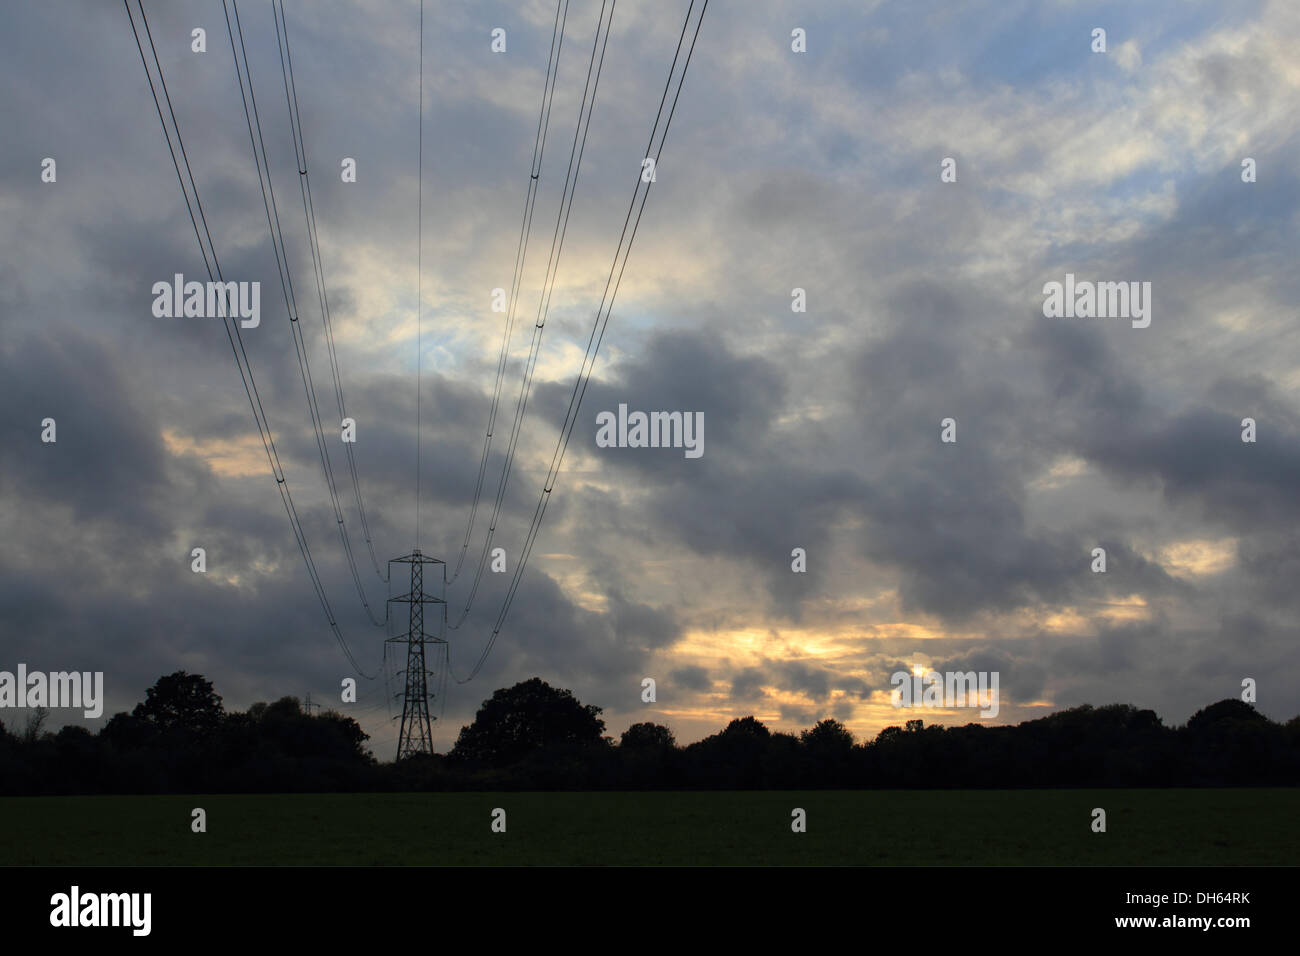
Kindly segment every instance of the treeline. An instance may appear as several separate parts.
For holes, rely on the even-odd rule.
[[[179,672],[159,679],[132,713],[116,713],[96,735],[79,726],[67,725],[55,733],[43,732],[44,711],[30,714],[25,727],[17,733],[0,728],[0,794],[188,793],[203,792],[325,792],[369,788],[377,766],[364,747],[367,736],[353,719],[333,713],[308,716],[296,698],[288,697],[271,704],[256,703],[245,712],[227,713],[210,683],[200,676]]]
[[[161,678],[132,712],[116,714],[97,735],[72,725],[54,733],[43,732],[39,714],[18,732],[0,727],[0,794],[35,794],[247,792],[326,792],[409,790],[948,788],[1287,786],[1300,785],[1300,716],[1280,725],[1240,700],[1226,699],[1198,711],[1184,726],[1166,727],[1154,712],[1126,705],[1080,706],[1014,726],[928,726],[916,718],[859,743],[839,722],[828,718],[797,735],[771,731],[754,717],[736,719],[720,732],[693,744],[679,747],[669,727],[651,723],[633,724],[617,742],[606,735],[601,711],[536,678],[495,692],[446,754],[380,763],[366,749],[367,736],[353,719],[332,711],[310,716],[292,696],[228,714],[208,680],[181,672]]]

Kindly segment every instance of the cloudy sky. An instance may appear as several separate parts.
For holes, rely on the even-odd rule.
[[[973,710],[904,714],[890,706],[890,673],[911,668],[999,671],[1003,724],[1083,703],[1133,702],[1175,723],[1256,678],[1261,711],[1283,720],[1299,712],[1300,384],[1295,256],[1300,215],[1300,6],[1270,2],[711,3],[563,471],[506,625],[478,676],[434,704],[439,751],[493,689],[537,675],[603,708],[612,734],[641,719],[666,723],[686,742],[750,713],[785,731],[834,715],[861,737],[913,715],[952,724],[978,719]],[[207,277],[122,5],[55,0],[5,7],[0,38],[4,130],[0,156],[0,669],[104,670],[108,713],[130,708],[161,673],[202,672],[234,708],[290,694],[329,703],[353,671],[332,637],[294,541],[220,319],[153,317],[154,282]],[[286,2],[325,277],[366,512],[380,563],[415,546],[419,8],[413,2]],[[554,2],[428,2],[425,8],[421,549],[455,563],[470,512],[504,324],[491,290],[510,286],[556,9]],[[191,0],[145,7],[225,278],[261,282],[262,324],[242,333],[303,527],[343,633],[366,674],[383,671],[383,631],[368,624],[343,556],[284,307],[221,4]],[[689,0],[622,0],[616,10],[527,412],[495,538],[513,572],[544,479],[630,200]],[[388,589],[369,564],[339,436],[270,5],[246,0],[240,12],[291,269],[346,521],[369,601],[381,608]],[[600,3],[571,0],[498,427],[466,568],[446,593],[458,619],[484,538],[528,351]],[[1153,321],[1044,317],[1042,286],[1065,277],[1151,282]],[[619,407],[704,413],[704,451],[596,447],[596,414]],[[511,575],[487,572],[463,627],[450,634],[453,672],[468,673],[488,640]],[[395,747],[391,677],[361,682],[356,715],[385,759]],[[191,572],[191,548],[206,549],[207,573]],[[791,549],[806,549],[807,573],[791,572]],[[642,678],[657,680],[657,702],[641,702]],[[207,30],[207,53],[191,52],[193,28]],[[40,442],[45,417],[57,420],[57,443]],[[940,442],[940,420],[952,417],[958,441]],[[356,183],[341,182],[342,158],[356,159]],[[1242,418],[1257,420],[1258,441],[1242,442]],[[940,182],[943,158],[955,159],[957,182]],[[1107,53],[1092,52],[1094,27],[1107,30]],[[56,159],[57,181],[41,182],[43,158]],[[1107,572],[1091,571],[1095,547],[1107,550]],[[806,30],[807,52],[791,51],[793,29]],[[489,49],[495,27],[506,30],[506,52]]]

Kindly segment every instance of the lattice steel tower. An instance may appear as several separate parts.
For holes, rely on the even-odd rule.
[[[410,590],[407,594],[389,598],[389,603],[405,603],[409,605],[409,628],[407,634],[388,638],[389,643],[406,643],[407,651],[402,712],[397,754],[398,760],[412,754],[433,754],[428,682],[429,671],[426,666],[425,643],[445,644],[446,606],[445,596],[446,580],[446,566],[444,561],[423,555],[418,548],[407,555],[389,561],[391,578],[391,563],[406,563],[410,564]],[[424,591],[424,565],[440,565],[442,569],[442,597],[427,596]],[[424,630],[425,604],[438,606],[439,627],[436,636]]]

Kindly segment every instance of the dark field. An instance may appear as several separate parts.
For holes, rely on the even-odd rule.
[[[767,865],[1280,865],[1300,862],[1299,791],[1288,789],[1205,789],[1201,790],[1140,790],[602,793],[364,794],[57,797],[0,799],[0,862],[7,864],[107,865],[642,864]],[[192,834],[190,810],[205,808],[209,832]],[[507,812],[507,833],[490,832],[491,812],[498,806]],[[807,810],[807,833],[791,833],[791,809]],[[1089,829],[1093,807],[1107,809],[1107,833]]]

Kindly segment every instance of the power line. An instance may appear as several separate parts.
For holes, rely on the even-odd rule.
[[[466,683],[476,676],[490,653],[512,605],[562,463],[605,331],[654,178],[639,174],[614,258],[593,326],[583,364],[578,376],[548,473],[520,557],[488,642],[468,676],[457,683]],[[653,168],[657,168],[709,1],[704,0],[687,53],[655,156]],[[691,0],[647,149],[647,157],[653,148],[655,137],[695,2]],[[637,206],[638,191],[642,198],[629,236],[627,231],[633,208]],[[626,235],[628,240],[625,250],[622,242]]]
[[[423,158],[423,40],[424,0],[421,0],[419,22],[419,128],[417,198],[417,386],[416,421],[417,445],[415,500],[415,550],[418,550],[420,526],[421,469],[421,416],[422,326],[422,229],[423,225],[422,208]]]
[[[557,214],[548,261],[538,305],[538,313],[516,407],[514,419],[488,530],[469,594],[458,621],[448,626],[456,630],[465,622],[477,593],[506,492],[531,388],[554,283],[557,276],[560,259],[591,121],[617,0],[608,4],[603,0],[589,63],[560,204]],[[610,18],[604,20],[607,6]],[[598,48],[600,53],[599,65],[596,58]],[[603,27],[605,41],[600,41]]]
[[[236,0],[231,0],[236,22],[232,31],[228,10],[226,19],[241,97],[268,224],[298,363],[317,445],[317,450],[347,563],[360,601],[372,624],[382,627],[384,622],[375,617],[362,585],[340,505],[321,414],[311,373],[308,350],[300,323],[288,254],[282,231],[260,116],[238,8]],[[238,52],[235,46],[235,31],[239,34]],[[295,138],[295,160],[299,156]],[[248,81],[245,97],[244,78]],[[240,53],[243,59],[241,75]],[[256,139],[253,132],[256,123]]]
[[[536,197],[539,189],[543,158],[561,53],[569,3],[563,0],[563,16],[561,20],[561,1],[557,0],[556,13],[541,102],[519,239],[517,243],[516,257],[493,394],[472,504],[463,543],[449,583],[454,583],[459,574],[469,546],[481,496],[508,355],[508,344],[512,336],[515,308],[524,270]]]
[[[308,403],[320,459],[346,558],[360,601],[372,623],[381,627],[383,623],[375,617],[361,583],[339,501],[321,415],[311,374],[308,350],[300,324],[289,261],[278,212],[252,77],[236,0],[232,0],[239,37],[239,47],[243,55],[243,71],[248,80],[248,99],[244,99],[243,78],[239,76],[239,56],[234,56],[244,110],[257,169],[278,269],[283,261],[283,271],[280,276],[297,357]],[[257,127],[257,140],[253,138],[253,120]],[[290,107],[291,134],[293,130],[293,111]],[[234,37],[231,33],[232,55],[235,54]],[[249,119],[249,100],[252,104],[252,119]],[[295,160],[298,156],[297,140],[295,136]],[[265,184],[261,183],[263,167],[265,171]],[[259,143],[261,148],[260,163],[258,156]],[[286,99],[288,103],[288,91],[286,82]],[[228,34],[230,25],[227,13]]]
[[[317,287],[340,420],[348,419],[334,336],[313,200],[312,196],[306,150],[296,89],[286,15],[281,1],[276,25],[278,45],[280,40],[280,27],[283,22],[283,45],[280,51],[282,71],[285,77],[286,99],[288,105],[302,192]],[[344,442],[357,509],[360,517],[363,534],[376,575],[382,579],[363,501],[352,442]],[[273,2],[273,17],[276,9]]]
[[[314,589],[342,651],[353,667],[361,676],[370,679],[356,662],[336,622],[319,578],[280,463],[240,332],[238,323],[222,309],[223,323],[263,445],[295,538]],[[136,0],[142,23],[145,28],[159,81],[166,99],[176,138],[176,148],[172,143],[172,132],[163,113],[157,90],[128,1],[124,0],[124,5],[178,179],[210,282],[224,279],[206,219],[157,53],[141,0]],[[175,149],[180,149],[189,178],[188,189]],[[199,211],[199,217],[194,216],[195,206]],[[198,226],[202,220],[202,235]]]

